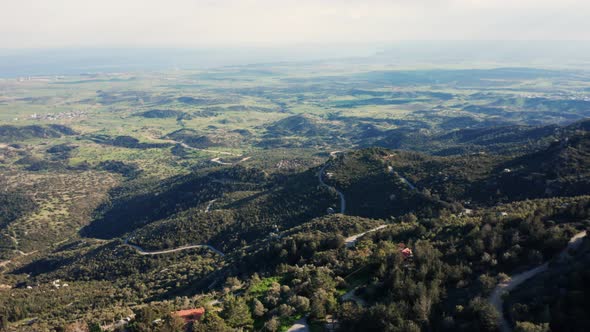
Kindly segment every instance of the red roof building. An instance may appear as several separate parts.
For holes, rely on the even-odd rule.
[[[197,321],[201,319],[205,312],[205,308],[201,307],[200,308],[183,310],[173,312],[173,314],[183,319],[184,319],[185,323],[187,323]]]
[[[411,249],[409,248],[404,248],[401,252],[404,257],[404,258],[408,258],[413,256],[413,253]]]

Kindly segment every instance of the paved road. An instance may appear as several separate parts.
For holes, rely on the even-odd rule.
[[[391,174],[395,174],[399,177],[401,181],[407,185],[411,190],[416,191],[417,191],[417,189],[414,184],[413,184],[406,178],[400,174],[394,171],[393,167],[389,166],[389,173]]]
[[[182,251],[197,248],[204,248],[208,249],[221,256],[225,256],[224,253],[209,245],[198,244],[196,245],[189,245],[183,246],[176,248],[163,250],[153,251],[147,251],[140,247],[136,245],[129,244],[127,238],[124,243],[137,251],[137,253],[141,255],[152,255],[165,254]]]
[[[184,148],[192,150],[207,152],[211,153],[220,154],[231,156],[240,157],[241,155],[236,154],[229,152],[204,149],[195,148],[186,144],[186,143],[181,142],[173,141],[171,141],[179,144]],[[216,163],[220,165],[233,165],[234,163],[225,162],[221,161],[221,157],[217,157],[210,160],[211,162]],[[249,160],[252,157],[244,157],[235,164]]]
[[[302,318],[296,321],[287,331],[288,332],[310,332],[310,329],[308,324],[307,323],[307,319],[306,317],[302,317]]]
[[[356,243],[359,238],[367,234],[367,233],[374,232],[376,231],[384,228],[388,226],[386,225],[381,225],[377,227],[376,227],[365,232],[354,235],[351,236],[345,239],[345,246],[348,248],[353,247]]]
[[[322,166],[322,167],[319,173],[318,178],[321,185],[326,187],[334,189],[336,191],[340,198],[340,213],[344,215],[346,208],[346,203],[345,198],[342,192],[341,192],[335,188],[326,184],[323,180],[323,175],[327,166],[328,166],[328,162]]]
[[[239,163],[244,162],[252,158],[250,157],[246,157],[242,158],[242,159],[237,162]]]
[[[209,213],[211,208],[213,204],[217,199],[212,199],[214,200],[209,201],[208,205],[206,207],[205,211],[203,212],[208,213]]]
[[[221,161],[221,158],[219,157],[209,160],[212,162],[222,165],[232,165],[247,161],[248,160],[252,157],[245,157],[234,163],[225,162]]]
[[[210,160],[210,161],[214,163],[216,163],[222,165],[233,165],[232,163],[224,162],[223,163],[220,159],[220,157],[217,157]]]
[[[345,151],[336,150],[338,151],[333,151],[328,154],[332,157],[336,157],[338,155],[336,154],[342,153]]]
[[[527,280],[542,272],[546,271],[549,267],[547,262],[539,266],[521,273],[513,276],[506,282],[498,284],[490,296],[489,301],[500,314],[500,330],[503,332],[510,332],[511,328],[509,323],[503,313],[503,295],[513,290]],[[582,238],[586,237],[586,230],[573,236],[570,240],[566,248],[560,253],[559,258],[561,260],[569,256],[568,250],[575,250],[582,242]]]
[[[322,167],[319,173],[318,178],[321,185],[330,188],[334,189],[338,194],[340,198],[340,213],[344,215],[346,208],[346,201],[343,193],[335,188],[326,184],[323,179],[324,174],[327,167],[329,163],[325,163]],[[411,190],[416,191],[417,189],[408,179],[399,174],[398,175],[402,182],[406,184]],[[331,151],[330,154],[331,158],[336,156],[338,154],[343,152],[341,151]],[[393,172],[393,169],[390,170]]]
[[[346,248],[352,248],[356,244],[357,240],[368,233],[374,232],[381,229],[385,228],[389,225],[381,225],[365,232],[353,235],[345,239],[345,244]],[[355,292],[360,286],[357,286],[347,292],[341,296],[341,301],[353,301],[361,306],[365,306],[366,302],[362,299],[354,294]]]
[[[289,328],[286,332],[309,332],[310,330],[305,316],[294,323],[294,325]],[[353,246],[357,239],[363,236],[368,233],[376,231],[387,227],[387,225],[382,225],[365,232],[350,236],[351,237],[346,238],[346,247],[349,248]],[[354,293],[358,287],[356,287],[344,294],[341,298],[344,301],[354,301],[363,307],[366,304],[364,300],[356,296]]]
[[[403,182],[408,186],[411,190],[416,191],[417,189],[411,182],[404,177],[398,174],[398,175],[402,181]]]

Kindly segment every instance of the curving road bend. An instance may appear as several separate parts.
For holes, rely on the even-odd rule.
[[[211,153],[219,154],[236,157],[240,157],[242,155],[240,155],[225,151],[221,151],[204,149],[197,148],[190,146],[184,142],[172,141],[173,142],[177,144],[180,144],[183,148],[191,150],[200,151]],[[221,165],[225,165],[227,166],[234,165],[234,163],[227,162],[221,161],[221,157],[218,157],[210,159],[211,162]],[[243,158],[236,162],[235,164],[237,164],[248,160],[252,157],[243,157]]]
[[[346,208],[346,203],[345,198],[343,193],[338,190],[334,187],[328,185],[324,182],[323,177],[325,170],[328,165],[328,163],[324,164],[320,170],[318,177],[320,184],[321,185],[325,187],[330,188],[336,191],[340,198],[340,213],[344,215]]]
[[[411,190],[416,191],[417,191],[417,188],[406,178],[398,174],[398,175],[402,182],[406,184]]]
[[[220,165],[233,165],[233,163],[223,162],[220,157],[217,157],[210,160],[210,161],[214,163],[216,163]]]
[[[302,318],[296,321],[287,331],[288,332],[309,332],[311,331],[307,322],[307,317],[302,317]]]
[[[356,234],[346,238],[345,240],[345,244],[346,248],[350,248],[354,246],[359,238],[369,233],[377,231],[386,227],[388,226],[386,225],[381,225],[379,226],[362,233]]]
[[[126,245],[134,249],[138,254],[143,255],[152,255],[165,254],[177,252],[191,249],[200,248],[204,248],[208,249],[224,258],[225,254],[213,247],[209,245],[198,244],[196,245],[188,245],[175,248],[171,249],[160,250],[154,251],[147,251],[139,246],[128,243],[128,237],[124,243]]]
[[[513,276],[508,281],[498,284],[489,297],[490,304],[500,313],[500,330],[503,332],[510,332],[511,329],[510,325],[503,312],[503,301],[502,296],[508,293],[523,283],[527,280],[548,269],[548,264],[547,262],[539,266]],[[559,261],[569,256],[569,250],[574,250],[579,247],[582,242],[582,240],[586,235],[586,231],[578,233],[571,238],[566,248],[562,250],[558,257]]]
[[[221,157],[217,157],[210,160],[211,162],[216,163],[220,165],[232,165],[247,161],[248,160],[252,158],[250,157],[245,157],[234,163],[226,162],[221,161]]]
[[[328,163],[325,163],[322,167],[319,172],[318,178],[321,185],[328,188],[334,189],[340,197],[340,213],[344,215],[346,208],[346,202],[344,194],[340,191],[336,189],[336,188],[325,183],[323,179]],[[408,186],[411,190],[416,191],[418,190],[414,184],[400,174],[397,174],[401,181]],[[330,157],[333,158],[339,154],[344,152],[342,151],[330,151]],[[393,172],[392,168],[389,172]]]
[[[407,178],[396,172],[395,171],[390,165],[389,168],[389,172],[390,174],[394,174],[406,185],[412,190],[414,191],[418,191],[417,190],[416,186],[407,179]]]
[[[216,199],[212,199],[214,200],[209,201],[208,205],[206,207],[205,211],[203,212],[208,213],[209,213],[211,208],[213,204],[214,203],[218,200]]]

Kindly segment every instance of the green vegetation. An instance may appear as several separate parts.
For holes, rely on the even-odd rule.
[[[588,73],[524,68],[421,70],[391,70],[387,67],[361,71],[312,63],[295,70],[287,63],[155,74],[106,74],[22,82],[4,80],[0,113],[0,331],[180,331],[286,331],[296,320],[308,321],[311,331],[498,331],[501,316],[518,331],[588,331],[588,239],[564,261],[557,257],[572,236],[590,227],[590,110]],[[488,298],[495,287],[513,275],[546,263],[549,267],[506,295],[502,312],[498,312]],[[203,317],[188,324],[171,312],[198,307],[206,308]]]
[[[520,288],[510,293],[506,307],[511,319],[517,322],[516,330],[527,331],[551,331],[569,330],[574,331],[587,329],[589,325],[587,314],[589,307],[585,299],[590,293],[588,286],[590,249],[590,242],[584,241],[581,248],[571,257],[565,261],[556,261],[551,264],[548,270],[527,284],[527,287]]]

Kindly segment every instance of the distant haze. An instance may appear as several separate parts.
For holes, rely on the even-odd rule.
[[[324,61],[331,67],[339,65],[349,71],[353,71],[364,66],[375,68],[405,69],[422,68],[447,68],[500,67],[509,66],[587,70],[590,66],[590,42],[584,41],[415,41],[409,42],[338,44],[305,44],[280,47],[244,47],[156,48],[136,47],[132,48],[81,47],[77,48],[30,49],[18,50],[0,50],[0,78],[41,75],[77,75],[85,73],[101,73],[179,70],[186,69],[204,69],[228,66],[253,65],[261,66],[286,62],[303,64],[311,62]]]
[[[0,0],[0,78],[28,75],[54,75],[105,72],[204,68],[232,65],[345,58],[352,62],[390,65],[394,67],[418,67],[431,63],[437,66],[460,65],[573,66],[586,69],[590,63],[590,18],[590,0],[290,0]]]
[[[0,49],[83,47],[176,47],[187,48],[221,46],[251,46],[288,45],[306,43],[367,43],[406,40],[588,40],[590,28],[590,1],[584,0],[364,0],[172,0],[99,0],[92,1],[70,0],[1,0],[0,23]]]

